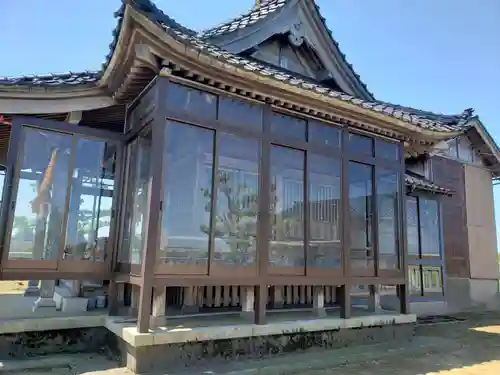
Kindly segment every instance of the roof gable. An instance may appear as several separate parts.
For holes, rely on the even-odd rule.
[[[312,0],[268,0],[237,18],[201,33],[199,37],[233,53],[240,54],[253,48],[276,35],[288,35],[295,45],[299,46],[304,42],[313,49],[325,67],[324,77],[334,80],[343,92],[367,100],[373,100],[373,96],[359,77],[354,71],[352,65],[347,62],[345,56],[340,50],[338,44],[333,38],[317,5]]]

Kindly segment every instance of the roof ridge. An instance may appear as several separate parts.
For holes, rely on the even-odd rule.
[[[263,0],[260,4],[256,4],[251,8],[237,16],[231,18],[207,29],[200,31],[197,35],[202,38],[206,38],[223,35],[232,31],[231,25],[237,22],[241,22],[245,18],[249,17],[249,22],[247,22],[243,25],[238,25],[238,27],[234,27],[234,29],[240,29],[251,25],[265,18],[279,9],[282,9],[290,0]],[[276,4],[276,9],[270,9],[270,7]],[[255,14],[255,15],[252,21],[252,15]]]

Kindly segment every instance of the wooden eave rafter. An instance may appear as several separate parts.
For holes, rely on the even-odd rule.
[[[236,94],[267,102],[280,107],[310,115],[394,138],[406,141],[410,148],[419,148],[433,145],[441,140],[458,136],[462,132],[442,132],[430,131],[396,118],[351,104],[335,98],[329,97],[313,91],[290,85],[268,77],[263,76],[227,63],[207,54],[201,52],[174,38],[167,33],[158,25],[150,21],[146,16],[127,6],[124,17],[125,21],[124,25],[133,24],[140,28],[140,34],[152,53],[163,61],[163,65],[169,67],[172,74],[177,75],[182,72],[185,78]]]
[[[24,88],[23,92],[19,87],[0,87],[0,113],[5,114],[57,113],[76,111],[81,111],[106,107],[116,104],[103,87],[84,88],[60,89],[48,90],[41,88]]]

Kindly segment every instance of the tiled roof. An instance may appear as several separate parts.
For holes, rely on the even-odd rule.
[[[264,19],[271,14],[282,8],[290,0],[262,0],[259,6],[255,6],[251,10],[244,13],[239,16],[232,19],[231,20],[218,25],[207,30],[202,31],[199,35],[202,38],[209,38],[226,34],[246,27],[254,24],[260,20]]]
[[[343,101],[362,108],[393,117],[431,131],[448,132],[457,132],[465,130],[463,123],[444,122],[439,119],[431,118],[419,114],[400,106],[378,101],[367,101],[332,89],[307,79],[292,74],[279,68],[271,66],[227,52],[199,37],[194,31],[184,27],[158,9],[150,0],[127,0],[137,10],[162,27],[167,34],[186,45],[226,63],[234,66],[294,87],[298,87],[329,98]],[[0,80],[0,85],[52,86],[60,85],[92,84],[97,82],[100,77],[100,72],[86,72],[82,73],[69,73],[58,75],[14,78],[9,78],[3,81]],[[115,49],[124,15],[125,4],[114,15],[118,19],[117,26],[113,33],[113,40],[110,46],[110,51],[103,65],[101,73],[107,67]],[[270,0],[261,6],[271,3],[278,0]]]
[[[76,73],[70,72],[66,73],[42,75],[36,75],[16,77],[0,77],[0,86],[18,86],[41,87],[54,87],[68,85],[92,85],[100,79],[100,72],[90,71]]]
[[[253,60],[230,53],[194,35],[188,35],[175,27],[159,22],[166,33],[185,44],[199,51],[231,65],[275,80],[283,83],[319,94],[323,95],[331,99],[335,99],[355,105],[359,107],[396,118],[427,130],[443,132],[460,132],[465,130],[463,124],[450,124],[442,122],[438,120],[430,119],[402,110],[397,106],[387,103],[376,101],[367,101],[342,92],[337,91],[312,81],[293,75],[278,68],[260,63]]]
[[[413,189],[426,191],[434,193],[449,195],[453,194],[452,190],[444,188],[423,177],[411,172],[407,171],[405,175],[405,185]]]
[[[202,39],[207,39],[223,35],[235,31],[240,30],[257,22],[264,19],[268,16],[284,7],[291,0],[264,0],[260,5],[255,7],[239,16],[210,29],[202,31],[199,35]],[[320,8],[314,0],[314,5],[322,22],[325,29],[329,33],[331,40],[337,48],[342,58],[354,75],[366,91],[373,97],[373,94],[368,89],[366,84],[361,79],[354,69],[354,67],[348,62],[345,54],[340,50],[338,42],[333,38],[332,31],[327,27],[326,20],[321,14]]]

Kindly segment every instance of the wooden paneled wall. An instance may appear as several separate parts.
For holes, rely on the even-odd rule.
[[[468,278],[470,276],[469,245],[468,232],[466,222],[466,203],[464,166],[460,162],[442,157],[436,156],[431,159],[433,181],[443,187],[451,189],[455,192],[451,197],[442,196],[441,201],[441,210],[443,230],[443,235],[444,257],[447,276]]]

